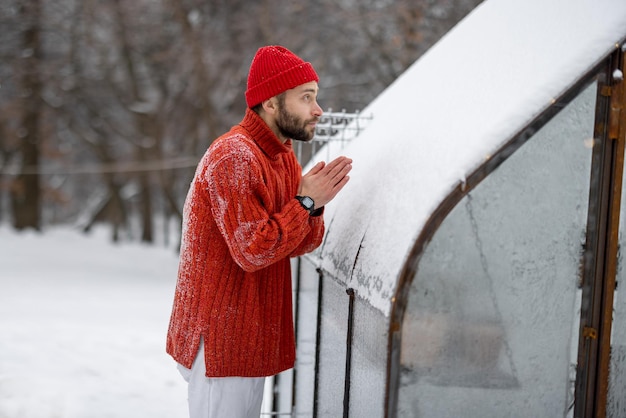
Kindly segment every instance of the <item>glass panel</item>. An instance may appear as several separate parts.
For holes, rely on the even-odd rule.
[[[626,417],[626,398],[624,395],[626,392],[626,292],[624,288],[626,285],[626,272],[624,266],[624,255],[623,250],[626,246],[624,245],[626,224],[626,183],[624,183],[621,206],[619,239],[620,241],[620,249],[618,257],[618,267],[616,279],[617,283],[614,295],[614,301],[613,320],[611,340],[611,351],[608,399],[607,410],[607,417],[612,418]]]
[[[320,340],[318,344],[319,353],[318,391],[316,400],[317,411],[318,417],[340,417],[343,413],[343,401],[345,374],[347,326],[348,320],[349,299],[344,287],[329,277],[324,277],[322,293],[322,311]]]
[[[573,400],[580,300],[579,281],[579,266],[586,225],[596,87],[592,84],[458,204],[445,220],[422,255],[411,289],[403,325],[401,363],[402,367],[397,415],[416,417],[522,417],[537,416],[548,417],[569,416]]]
[[[353,321],[354,319],[351,359],[350,402],[349,409],[350,417],[385,417],[384,402],[384,397],[386,382],[386,372],[388,344],[389,317],[374,308],[366,301],[359,298],[357,293],[355,300]]]

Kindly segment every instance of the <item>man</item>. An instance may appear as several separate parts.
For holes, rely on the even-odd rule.
[[[199,163],[185,203],[179,272],[167,339],[167,351],[179,364],[179,369],[188,382],[190,417],[259,418],[265,378],[293,367],[295,356],[295,342],[292,315],[290,258],[312,251],[321,244],[324,231],[323,208],[348,183],[352,160],[342,156],[327,164],[320,162],[303,176],[292,148],[292,140],[309,141],[323,110],[317,105],[318,77],[312,65],[279,45],[259,48],[252,62],[248,77],[246,96],[248,108],[242,122],[213,142]]]

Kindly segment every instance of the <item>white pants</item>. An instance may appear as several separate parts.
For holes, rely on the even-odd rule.
[[[202,341],[191,369],[178,364],[178,369],[188,384],[188,401],[190,418],[259,418],[263,397],[265,378],[232,377],[214,378],[205,377],[206,369],[204,359],[204,341]]]

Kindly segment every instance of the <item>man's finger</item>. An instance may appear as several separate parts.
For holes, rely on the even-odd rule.
[[[319,172],[325,167],[325,163],[324,161],[320,161],[308,171],[305,175],[313,175]]]

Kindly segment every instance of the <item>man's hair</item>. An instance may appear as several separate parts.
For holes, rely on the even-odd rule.
[[[262,103],[260,103],[251,108],[251,110],[258,114],[260,114],[262,107]]]

